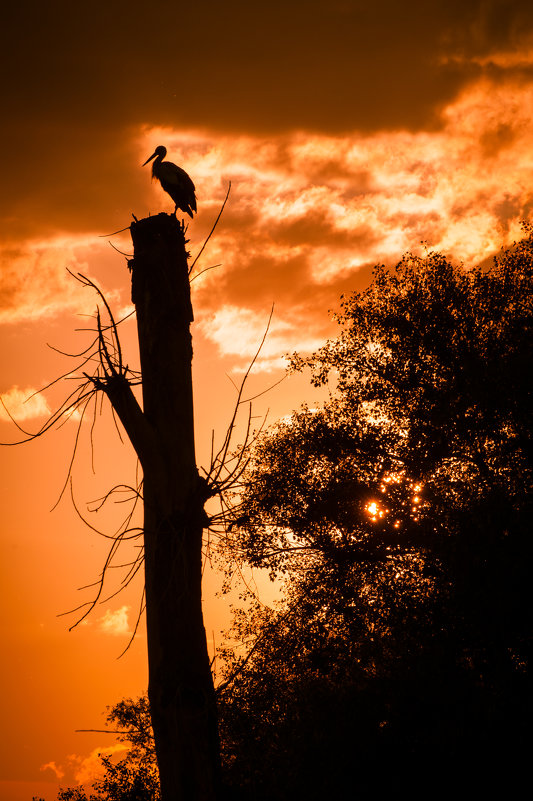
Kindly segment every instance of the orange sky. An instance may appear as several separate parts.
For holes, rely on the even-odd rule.
[[[272,302],[276,303],[271,332],[250,385],[252,395],[281,378],[286,351],[313,349],[335,330],[328,315],[342,293],[366,286],[375,262],[395,263],[405,250],[439,249],[468,265],[484,261],[520,235],[519,221],[530,218],[533,192],[533,7],[526,1],[359,2],[355,0],[199,3],[194,6],[175,1],[39,4],[31,0],[4,10],[0,38],[3,123],[0,129],[3,189],[0,199],[0,392],[23,426],[36,430],[65,390],[53,389],[22,405],[21,400],[69,368],[65,358],[47,348],[46,342],[65,350],[82,349],[85,335],[76,331],[95,308],[95,298],[69,278],[66,267],[97,279],[118,313],[129,308],[129,280],[124,258],[108,245],[130,252],[129,235],[100,236],[129,225],[131,217],[172,210],[172,203],[141,165],[159,143],[169,148],[169,158],[184,167],[196,183],[199,213],[189,227],[191,253],[197,253],[232,182],[229,204],[203,259],[203,267],[222,263],[193,282],[196,415],[199,462],[207,461],[212,427],[221,437],[235,393],[226,373],[238,379],[262,337]],[[101,728],[105,706],[146,689],[145,651],[142,631],[126,656],[117,661],[135,621],[140,585],[99,606],[85,623],[69,634],[70,618],[56,616],[90,597],[76,588],[96,580],[106,544],[82,525],[67,497],[51,512],[64,481],[77,423],[71,420],[41,441],[0,450],[2,478],[2,667],[4,744],[0,754],[0,801],[28,801],[38,792],[53,801],[59,778],[65,786],[90,775],[97,750],[114,745],[101,734],[75,734],[76,728]],[[84,425],[73,475],[75,498],[84,511],[114,483],[135,481],[135,463],[128,445],[121,444],[105,411],[96,426],[93,475],[88,425]],[[292,377],[255,404],[271,421],[317,396],[302,377]],[[213,598],[218,579],[210,576],[205,591],[208,632],[220,643],[220,629],[228,623],[227,600]],[[13,426],[0,411],[0,441],[17,439]],[[135,355],[134,323],[124,324],[125,347]],[[116,518],[88,512],[97,525],[112,525]]]

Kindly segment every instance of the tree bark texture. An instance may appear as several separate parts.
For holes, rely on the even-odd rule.
[[[130,226],[135,255],[129,264],[132,271],[132,299],[136,306],[142,377],[143,406],[142,410],[126,380],[118,379],[107,392],[138,454],[143,470],[145,581],[149,671],[149,698],[160,776],[162,801],[214,801],[218,795],[219,752],[215,698],[202,613],[201,587],[205,484],[197,472],[195,457],[191,363],[192,355],[190,324],[193,320],[184,233],[174,215],[161,214],[137,221]]]

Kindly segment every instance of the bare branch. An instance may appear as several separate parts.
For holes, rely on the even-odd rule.
[[[251,371],[264,345],[270,326],[274,309],[274,305],[272,305],[266,328],[260,344],[243,377],[238,390],[233,412],[232,417],[228,426],[224,440],[219,450],[212,461],[207,477],[208,482],[214,472],[215,482],[220,474],[220,466],[224,464],[227,458],[232,439],[238,413],[240,407],[245,386]]]
[[[128,258],[132,258],[133,254],[129,254],[122,251],[115,246],[112,242],[108,242],[109,245],[118,253]]]
[[[191,283],[203,274],[208,271],[216,268],[222,266],[222,263],[217,263],[219,264],[216,264],[206,268],[198,273],[193,277],[190,279],[190,283]]]
[[[104,238],[118,234],[128,230],[130,230],[131,225],[129,225],[124,228],[114,232],[107,234],[103,235],[99,235],[99,238]],[[134,219],[136,220],[135,216]]]
[[[195,266],[206,246],[208,242],[215,230],[226,205],[230,193],[231,187],[231,182],[230,180],[228,187],[226,195],[221,208],[211,230],[203,244],[199,252],[192,263],[191,267],[189,269],[189,274],[190,276]]]

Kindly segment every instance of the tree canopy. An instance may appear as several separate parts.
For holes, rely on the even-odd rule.
[[[292,370],[310,369],[314,385],[334,384],[329,401],[320,408],[304,408],[272,429],[258,443],[246,476],[231,539],[246,562],[285,579],[285,603],[275,612],[258,607],[237,617],[236,636],[257,639],[252,653],[236,656],[228,672],[231,690],[225,699],[226,746],[259,767],[266,796],[291,797],[290,775],[307,776],[309,797],[322,797],[345,754],[344,777],[355,752],[359,782],[372,784],[368,766],[386,758],[399,769],[416,753],[428,771],[468,763],[473,777],[477,760],[519,753],[524,734],[532,624],[529,591],[531,556],[533,245],[528,228],[525,239],[496,258],[491,269],[466,269],[439,254],[406,255],[394,270],[379,266],[368,289],[344,298],[338,320],[342,332],[311,357],[292,356]],[[283,776],[284,790],[265,778],[266,763],[272,775]],[[245,731],[255,725],[261,758]],[[251,787],[261,780],[251,771]]]

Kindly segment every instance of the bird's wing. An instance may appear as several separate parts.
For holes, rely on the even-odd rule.
[[[192,181],[186,172],[181,168],[171,162],[162,162],[159,168],[159,174],[160,180],[171,185],[192,189],[193,192],[195,188]]]

